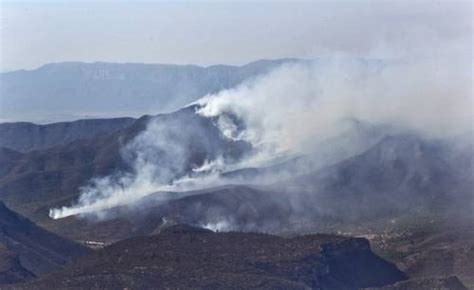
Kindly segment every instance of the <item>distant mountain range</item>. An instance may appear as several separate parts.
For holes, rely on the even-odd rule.
[[[279,59],[277,60],[260,60],[241,66],[219,65],[204,67],[193,65],[186,65],[115,63],[91,63],[71,62],[47,64],[37,69],[14,71],[0,74],[0,120],[27,121],[40,121],[69,120],[87,117],[110,116],[120,117],[129,115],[138,116],[146,113],[151,114],[175,110],[205,95],[215,93],[221,90],[234,87],[244,81],[266,73],[282,64],[297,61],[293,59]]]

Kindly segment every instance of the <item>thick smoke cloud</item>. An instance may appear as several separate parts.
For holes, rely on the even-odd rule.
[[[415,63],[354,60],[341,58],[332,60],[290,65],[282,67],[252,84],[201,99],[198,103],[203,106],[198,113],[207,117],[219,117],[219,125],[224,132],[263,148],[265,153],[301,152],[306,144],[310,144],[319,139],[324,139],[336,135],[344,122],[354,119],[376,124],[389,124],[393,126],[414,130],[432,136],[443,136],[447,133],[458,134],[468,129],[472,120],[472,102],[470,74],[458,70],[463,64],[457,68],[455,63],[446,64],[432,59]],[[232,131],[232,126],[226,119],[226,113],[231,112],[245,121],[249,128],[238,135]]]
[[[230,181],[221,179],[219,173],[246,167],[261,167],[289,157],[314,152],[317,145],[332,140],[352,130],[354,121],[377,126],[386,126],[396,130],[416,132],[430,138],[448,138],[472,131],[473,118],[472,95],[472,73],[465,54],[452,54],[447,58],[445,51],[442,55],[438,54],[419,56],[415,59],[368,60],[351,58],[342,56],[312,61],[299,61],[283,65],[270,73],[235,88],[204,97],[189,107],[195,110],[195,116],[212,122],[219,131],[219,135],[203,136],[198,140],[206,140],[203,145],[210,152],[197,160],[192,160],[189,145],[199,139],[182,137],[192,135],[196,127],[183,131],[182,127],[161,123],[159,119],[151,121],[146,130],[124,148],[124,156],[134,168],[132,173],[94,179],[90,185],[82,189],[82,194],[76,205],[50,211],[51,218],[61,218],[72,215],[106,217],[108,209],[120,206],[133,207],[139,200],[157,192],[186,191],[221,185]],[[251,145],[252,149],[249,154],[231,158],[209,144],[216,138],[223,138],[229,143],[222,143],[223,148],[239,141]],[[365,146],[360,144],[354,146],[352,155]]]
[[[201,187],[197,185],[204,182],[211,183],[216,178],[214,173],[217,165],[226,162],[224,155],[214,151],[212,144],[206,144],[201,141],[206,139],[197,131],[196,126],[182,127],[179,122],[170,122],[162,123],[161,120],[155,119],[150,121],[145,130],[122,149],[122,156],[132,167],[132,171],[94,179],[86,186],[81,189],[81,195],[76,206],[68,208],[50,210],[50,215],[53,219],[74,215],[95,215],[99,218],[107,217],[105,210],[120,206],[129,205],[133,207],[134,203],[151,194],[157,192],[181,191]],[[210,152],[197,158],[192,155],[193,146],[202,147]],[[190,174],[197,175],[201,178],[192,178]],[[212,139],[212,134],[208,138]],[[213,159],[212,163],[208,160]]]

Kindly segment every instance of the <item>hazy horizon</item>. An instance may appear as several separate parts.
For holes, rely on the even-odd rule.
[[[72,61],[93,62],[147,63],[213,65],[218,64],[241,65],[260,59],[297,58],[311,58],[331,56],[336,53],[358,57],[395,58],[404,55],[421,56],[426,48],[434,48],[447,42],[470,54],[472,43],[472,3],[468,1],[394,1],[376,2],[370,1],[328,2],[324,1],[306,2],[252,2],[236,3],[214,2],[141,2],[137,3],[120,1],[111,6],[109,1],[41,1],[0,1],[0,36],[2,40],[0,59],[0,72],[36,68],[48,63]]]

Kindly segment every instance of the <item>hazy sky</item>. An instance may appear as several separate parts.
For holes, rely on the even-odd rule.
[[[467,52],[472,49],[472,2],[440,1],[399,1],[297,2],[245,2],[241,3],[215,2],[157,2],[147,1],[138,3],[111,1],[49,1],[9,2],[0,0],[1,48],[0,71],[35,68],[45,63],[67,61],[90,61],[162,63],[189,63],[206,65],[219,63],[240,64],[263,58],[298,57],[310,58],[337,52],[360,56],[391,56],[403,53],[420,53],[428,47],[436,48],[441,43],[449,42],[461,47]]]

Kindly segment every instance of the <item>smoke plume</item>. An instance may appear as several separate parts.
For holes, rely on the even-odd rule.
[[[49,215],[55,219],[73,215],[106,217],[108,209],[120,206],[133,206],[141,199],[157,192],[179,192],[200,189],[232,182],[221,178],[221,173],[243,168],[268,166],[284,159],[314,152],[319,144],[333,140],[353,129],[353,121],[376,126],[386,126],[400,130],[414,132],[430,138],[447,138],[472,131],[473,115],[470,65],[466,63],[466,58],[455,55],[448,57],[436,55],[426,55],[411,59],[372,60],[344,57],[338,57],[307,61],[296,61],[285,64],[266,75],[250,80],[235,88],[203,97],[184,110],[192,110],[189,127],[162,122],[160,118],[152,119],[146,129],[123,149],[123,156],[132,166],[133,172],[97,178],[81,190],[81,196],[75,205],[51,210]],[[229,154],[227,148],[237,145],[248,144],[249,148],[240,154]],[[349,155],[364,147],[353,144],[353,149],[345,152]],[[191,156],[195,151],[205,152],[198,157]],[[219,230],[223,224],[208,226]],[[213,123],[212,127],[206,127],[206,122]],[[222,140],[218,145],[214,144],[217,139]],[[208,131],[219,130],[215,134]]]

